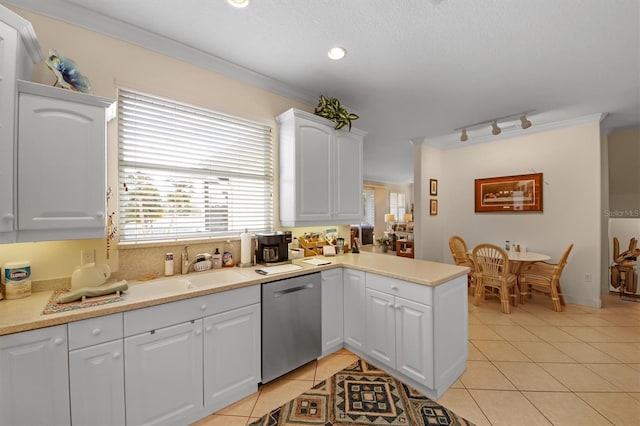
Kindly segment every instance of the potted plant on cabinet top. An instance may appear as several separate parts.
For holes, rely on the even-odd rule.
[[[322,95],[321,94],[319,102],[314,111],[315,114],[321,116],[337,123],[334,129],[340,129],[346,125],[351,131],[351,122],[359,118],[358,114],[349,113],[345,108],[340,105],[340,101],[336,98],[328,98]]]

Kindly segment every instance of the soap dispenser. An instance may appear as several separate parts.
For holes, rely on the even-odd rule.
[[[213,268],[216,269],[217,269],[221,268],[222,264],[222,255],[219,250],[219,248],[216,248],[214,253],[212,257],[213,264]]]

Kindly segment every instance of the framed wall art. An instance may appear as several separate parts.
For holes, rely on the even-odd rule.
[[[436,199],[431,199],[430,202],[430,215],[432,216],[436,216],[438,213],[438,200]]]
[[[475,212],[543,212],[542,182],[543,182],[542,173],[475,179]]]
[[[438,183],[437,179],[430,179],[430,195],[433,196],[437,196],[438,190]]]

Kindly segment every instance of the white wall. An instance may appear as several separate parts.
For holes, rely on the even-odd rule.
[[[575,244],[563,274],[562,285],[567,302],[600,308],[601,250],[601,218],[603,214],[601,203],[601,162],[599,117],[594,119],[588,123],[444,151],[429,147],[422,147],[421,196],[423,207],[419,229],[420,250],[416,249],[420,258],[452,262],[447,239],[454,234],[462,236],[470,248],[480,243],[504,244],[505,240],[526,244],[529,250],[550,255],[553,262],[557,261],[568,245]],[[474,213],[474,179],[532,173],[543,172],[543,213]],[[428,215],[428,178],[438,178],[439,214],[434,217]],[[591,274],[592,282],[586,282],[585,274]]]

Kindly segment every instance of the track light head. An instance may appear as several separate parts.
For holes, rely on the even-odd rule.
[[[524,129],[528,129],[532,124],[526,117],[526,115],[524,115],[520,117],[521,124],[521,128]]]
[[[468,136],[467,131],[466,129],[462,129],[460,137],[460,141],[463,142],[467,141],[468,140]]]
[[[498,126],[497,121],[493,121],[492,125],[492,134],[495,135],[499,135],[501,132],[501,128]]]

